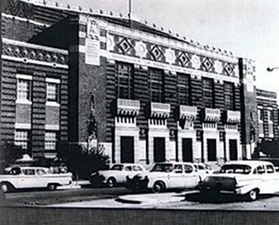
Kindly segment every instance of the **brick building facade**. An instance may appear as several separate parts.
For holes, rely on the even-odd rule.
[[[2,51],[1,68],[1,90],[0,139],[4,141],[9,140],[24,146],[34,155],[45,155],[54,150],[56,141],[80,142],[87,142],[89,137],[88,128],[93,110],[97,124],[98,145],[110,156],[111,162],[136,162],[147,164],[158,161],[204,161],[214,164],[219,161],[236,160],[250,157],[255,144],[258,140],[258,125],[254,61],[235,57],[229,52],[203,45],[144,22],[132,21],[120,15],[107,14],[90,9],[77,8],[48,3],[44,1],[10,0],[1,13],[1,46]],[[23,104],[17,100],[21,97],[28,101]],[[27,135],[21,130],[28,130]]]
[[[279,137],[278,128],[278,113],[277,94],[274,92],[257,89],[257,109],[258,111],[259,139],[260,142],[265,141],[278,141]]]

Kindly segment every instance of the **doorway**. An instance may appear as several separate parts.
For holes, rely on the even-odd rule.
[[[192,139],[190,138],[183,138],[182,141],[182,156],[183,162],[193,162],[193,156]]]
[[[121,147],[120,145],[121,151],[121,155],[120,153],[121,159],[121,163],[134,163],[134,137],[130,137],[125,136],[121,137]]]
[[[154,138],[154,147],[153,145],[154,153],[154,162],[164,162],[166,160],[165,157],[165,138],[156,138],[158,137]]]

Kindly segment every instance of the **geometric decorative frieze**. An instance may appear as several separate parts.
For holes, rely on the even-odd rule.
[[[240,123],[241,117],[240,111],[237,111],[228,110],[224,111],[224,122],[227,123],[232,124],[236,124]]]
[[[200,59],[201,58],[196,55],[192,55],[191,60],[192,67],[195,69],[199,69],[201,64]]]
[[[222,64],[219,60],[216,60],[214,63],[214,67],[215,71],[217,74],[221,74],[223,69]]]
[[[136,42],[135,44],[135,48],[137,55],[141,57],[141,58],[145,57],[147,52],[146,46],[147,45],[142,42]]]
[[[26,44],[23,42],[15,41],[7,39],[3,39],[2,54],[5,56],[19,58],[23,59],[27,61],[29,60],[45,62],[56,64],[68,65],[67,64],[68,60],[68,56],[67,51],[58,49],[43,47],[31,44]]]
[[[202,64],[201,62],[202,68],[203,70],[209,72],[210,70],[211,72],[213,68],[213,64],[212,60],[207,57],[205,57],[202,62]]]
[[[136,100],[125,99],[117,98],[117,107],[116,105],[117,111],[117,115],[120,116],[135,117],[139,115],[140,105],[140,101]]]
[[[127,54],[132,47],[132,46],[126,38],[124,38],[118,43],[118,47],[120,48],[123,53],[123,54]]]
[[[150,53],[153,59],[153,60],[157,61],[161,60],[160,59],[163,55],[162,51],[160,49],[157,45],[155,45],[150,49]]]
[[[33,19],[34,17],[34,7],[32,4],[28,4],[24,2],[16,0],[11,0],[13,1],[9,1],[7,6],[5,9],[5,13],[10,15],[17,16],[22,17],[20,18]]]
[[[165,119],[169,118],[170,114],[170,104],[161,103],[155,102],[151,102],[150,105],[150,117],[153,118],[158,118]]]
[[[202,119],[203,117],[203,122],[207,122],[216,123],[219,121],[220,121],[221,115],[220,110],[218,109],[207,108],[203,108],[201,111]]]
[[[189,64],[191,59],[190,58],[189,54],[185,52],[181,52],[181,53],[178,57],[179,64],[184,67],[185,67]]]
[[[230,63],[227,63],[224,67],[224,73],[229,76],[233,75],[234,71],[234,65]]]
[[[179,119],[181,120],[185,120],[191,122],[192,122],[196,120],[197,112],[197,107],[192,106],[180,105],[179,106]]]

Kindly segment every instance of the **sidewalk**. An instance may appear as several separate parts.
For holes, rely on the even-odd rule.
[[[160,193],[156,194],[156,193],[138,194],[119,196],[116,200],[116,201],[124,203],[143,204],[145,205],[154,204],[174,203],[180,202],[185,200],[185,195],[187,194],[191,194],[199,192],[197,191],[184,191],[186,192],[176,193],[171,192],[169,193]]]

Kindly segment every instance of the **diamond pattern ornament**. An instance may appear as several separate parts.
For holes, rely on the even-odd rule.
[[[233,74],[234,70],[234,66],[232,64],[228,63],[227,63],[224,68],[224,73],[225,71],[226,75],[231,76]]]
[[[202,66],[203,70],[207,71],[211,71],[212,67],[213,69],[213,64],[209,58],[205,58],[202,63]]]
[[[156,61],[160,60],[160,59],[163,54],[157,45],[155,45],[150,51],[151,54],[154,60]]]
[[[190,58],[188,54],[184,52],[180,52],[182,53],[178,56],[178,60],[181,65],[181,66],[185,67],[190,61]]]
[[[124,54],[128,53],[129,51],[132,47],[132,46],[126,38],[123,38],[118,44],[119,47]]]
[[[141,58],[146,56],[147,51],[146,46],[145,44],[140,41],[138,42],[136,42],[135,47],[135,48],[137,55],[139,55]]]

